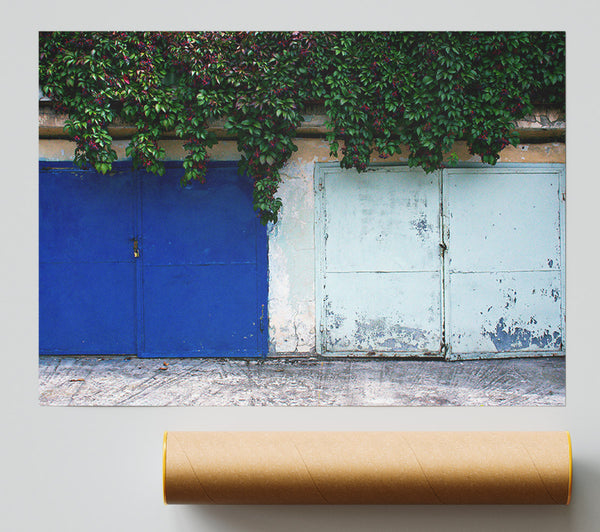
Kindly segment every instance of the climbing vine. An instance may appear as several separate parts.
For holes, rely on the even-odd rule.
[[[561,32],[143,32],[57,32],[40,34],[39,76],[42,89],[59,111],[69,114],[64,130],[76,142],[75,163],[81,166],[90,165],[105,175],[117,157],[107,128],[117,117],[137,127],[126,152],[136,166],[162,175],[164,152],[158,140],[171,131],[185,142],[184,182],[204,179],[209,150],[218,140],[208,126],[216,119],[226,119],[225,126],[236,137],[241,157],[240,168],[254,179],[254,205],[263,222],[276,221],[282,201],[276,196],[282,168],[296,149],[294,138],[307,104],[323,101],[328,118],[330,150],[343,167],[365,171],[374,150],[384,159],[408,146],[408,163],[429,172],[441,168],[455,141],[462,140],[484,163],[495,164],[503,147],[519,142],[512,129],[514,121],[531,112],[535,104],[546,104],[565,109],[565,40]]]

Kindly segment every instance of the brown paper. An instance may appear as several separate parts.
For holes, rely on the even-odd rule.
[[[569,504],[571,488],[571,455],[570,438],[568,432],[169,432],[165,434],[163,457],[164,495],[166,503],[223,504]]]

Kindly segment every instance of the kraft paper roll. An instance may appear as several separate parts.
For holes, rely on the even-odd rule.
[[[163,474],[165,503],[218,504],[568,504],[570,500],[572,469],[571,444],[568,432],[169,432],[164,435]]]

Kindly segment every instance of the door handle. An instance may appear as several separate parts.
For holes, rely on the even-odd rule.
[[[135,237],[131,240],[133,240],[133,250],[134,258],[139,258],[140,256],[138,241],[136,237]]]

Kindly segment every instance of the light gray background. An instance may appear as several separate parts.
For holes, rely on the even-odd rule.
[[[130,5],[112,0],[95,3],[54,2],[38,5],[28,0],[5,5],[2,17],[2,174],[0,179],[2,274],[0,401],[2,417],[0,484],[0,529],[8,531],[251,531],[387,531],[398,530],[441,531],[600,531],[600,441],[598,397],[599,354],[598,350],[599,314],[597,211],[600,197],[598,76],[597,10],[590,1],[507,1],[490,3],[458,1],[433,4],[419,0],[403,8],[390,1],[328,4],[316,1],[272,4],[218,2],[218,12],[198,5],[190,10],[183,2]],[[40,407],[37,403],[37,70],[37,30],[46,29],[245,29],[270,29],[528,29],[566,29],[568,46],[567,285],[567,406],[563,408],[80,408]],[[242,507],[190,507],[162,505],[161,452],[163,430],[571,430],[574,450],[573,500],[570,507]]]

